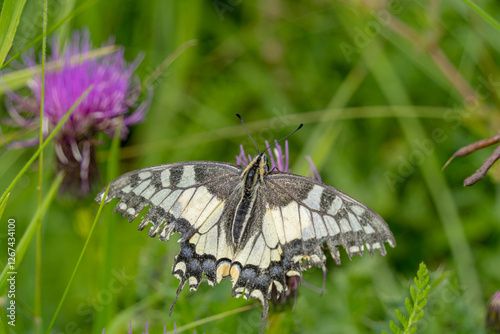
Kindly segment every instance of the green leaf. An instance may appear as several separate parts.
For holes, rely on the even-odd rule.
[[[417,275],[414,279],[415,285],[410,286],[410,293],[412,298],[412,302],[409,298],[405,298],[405,305],[410,317],[405,316],[400,310],[396,309],[395,313],[403,327],[404,334],[409,334],[417,332],[417,323],[423,318],[424,314],[423,309],[427,303],[426,297],[430,290],[428,271],[424,263],[421,263],[417,272]],[[395,323],[391,320],[389,325],[393,333],[403,333]]]
[[[462,1],[475,11],[475,12],[481,16],[494,27],[498,30],[500,31],[500,23],[497,21],[483,9],[473,2],[469,0],[462,0]]]
[[[413,312],[413,306],[410,301],[409,298],[406,298],[405,301],[405,305],[408,312],[411,313]]]
[[[12,45],[16,31],[20,21],[20,18],[26,2],[26,0],[5,0],[3,4],[2,10],[0,18],[0,66],[3,64]]]
[[[410,293],[413,301],[416,301],[417,299],[416,290],[415,292],[415,288],[416,287],[412,286],[410,288]]]
[[[13,91],[26,86],[30,79],[37,75],[40,75],[42,68],[41,64],[35,66],[3,74],[3,83],[0,87],[0,95],[4,95],[7,89]],[[87,59],[94,59],[102,57],[117,51],[117,47],[113,45],[109,45],[89,52],[84,56],[78,54],[70,58],[70,62],[80,62]],[[64,61],[62,60],[56,60],[58,61],[47,62],[45,68],[46,71],[54,71],[62,68]]]
[[[0,205],[0,219],[3,215],[3,213],[7,203],[8,199],[10,195],[10,193],[8,193],[5,198],[6,199],[3,199]]]
[[[418,310],[422,310],[426,305],[427,304],[427,300],[425,298],[418,303],[417,304],[417,308]]]
[[[424,315],[423,309],[422,311],[421,311],[418,313],[417,314],[415,317],[415,323],[416,323],[422,319]]]
[[[389,324],[389,326],[391,330],[394,334],[401,334],[402,332],[402,330],[396,325],[394,321],[391,320]]]
[[[408,318],[402,314],[402,312],[398,310],[395,311],[397,317],[405,329],[406,328],[408,327]]]
[[[4,62],[0,67],[0,71],[2,69],[14,60],[18,58],[27,50],[32,47],[45,36],[51,33],[67,21],[71,19],[78,14],[89,7],[98,2],[98,0],[88,0],[63,18],[61,20],[50,26],[45,34],[43,33],[39,35],[35,38],[22,49],[11,57],[8,61]],[[9,87],[13,90],[15,88]],[[7,80],[4,81],[8,84]],[[8,75],[5,72],[4,75]]]

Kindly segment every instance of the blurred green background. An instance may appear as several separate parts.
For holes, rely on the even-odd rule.
[[[198,1],[96,1],[48,0],[48,27],[75,11],[75,15],[53,33],[65,41],[73,30],[87,28],[96,48],[113,36],[116,44],[124,47],[126,59],[132,62],[141,51],[145,56],[136,73],[143,80],[182,44],[195,38],[198,44],[185,50],[154,82],[154,100],[144,123],[134,126],[120,150],[119,173],[165,163],[194,160],[234,161],[241,143],[252,155],[256,152],[234,113],[241,113],[261,150],[265,141],[283,137],[304,122],[304,128],[289,138],[292,172],[307,174],[306,154],[312,157],[324,181],[367,204],[387,220],[398,245],[386,255],[355,257],[351,263],[344,252],[342,266],[335,266],[329,255],[326,294],[301,286],[294,311],[290,305],[271,309],[266,333],[372,333],[387,329],[396,308],[402,309],[420,261],[426,263],[431,273],[432,288],[418,333],[483,333],[487,299],[500,287],[500,169],[496,165],[484,180],[471,187],[463,188],[462,181],[476,170],[494,149],[488,148],[452,162],[443,172],[440,168],[458,148],[497,133],[500,121],[499,31],[461,1],[252,1],[230,0]],[[174,320],[178,327],[221,314],[187,330],[208,333],[256,333],[260,327],[260,306],[231,315],[222,314],[255,303],[232,297],[228,279],[214,288],[203,283],[195,294],[184,289],[170,319],[167,314],[179,282],[169,273],[179,247],[175,238],[166,244],[137,231],[138,219],[129,225],[124,218],[111,214],[111,203],[99,221],[52,333],[123,333],[131,322],[134,334],[142,332],[148,322],[150,333],[163,333],[164,325],[172,332]],[[92,196],[78,201],[57,197],[44,216],[42,230],[42,316],[45,329],[56,309],[82,249],[98,207]],[[18,241],[37,209],[37,164],[33,165],[12,191],[2,220],[0,265],[6,265],[7,218],[16,218]],[[17,327],[2,326],[2,330],[19,333],[34,332],[34,289],[35,241],[17,271]],[[15,54],[42,33],[42,1],[27,1],[10,54]],[[36,149],[10,150],[3,147],[0,152],[0,184],[3,191]],[[54,152],[50,145],[44,156],[44,190],[49,188],[54,176]],[[100,187],[110,180],[105,172],[111,139],[105,138],[98,155],[103,176]],[[322,272],[316,268],[304,272],[304,281],[321,288]],[[481,0],[478,4],[494,17],[500,16],[500,4]],[[0,298],[2,322],[5,318],[5,294]],[[5,136],[16,130],[2,127]],[[2,102],[0,116],[7,116]],[[35,46],[37,54],[41,49],[40,41]],[[17,92],[27,94],[25,87]]]

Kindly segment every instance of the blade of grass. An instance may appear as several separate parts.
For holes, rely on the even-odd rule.
[[[201,319],[195,321],[180,327],[178,327],[176,333],[180,333],[186,330],[211,322],[219,320],[232,315],[244,312],[260,305],[259,303],[255,303],[253,304],[247,305],[240,308],[228,311],[218,314]]]
[[[87,238],[78,260],[68,283],[55,312],[49,325],[46,331],[47,334],[50,334],[50,332],[53,327],[61,309],[64,302],[68,293],[74,278],[79,267],[93,233],[93,231],[99,218],[105,203],[109,189],[109,183],[104,194],[103,200],[102,200]]]
[[[3,294],[7,284],[7,280],[6,280],[8,273],[16,270],[19,266],[22,261],[27,250],[33,238],[41,220],[40,218],[47,210],[56,194],[59,187],[63,179],[64,175],[60,173],[56,178],[52,184],[42,204],[36,211],[20,241],[16,249],[16,261],[14,270],[8,270],[10,265],[6,265],[4,269],[0,275],[0,295]]]
[[[500,23],[497,21],[490,15],[488,13],[475,3],[469,0],[461,0],[466,4],[478,14],[482,17],[494,27],[498,30],[500,31]]]
[[[8,73],[3,75],[0,82],[0,94],[4,94],[8,90],[12,91],[24,87],[31,78],[41,72],[41,65],[37,65],[32,67]],[[89,52],[83,57],[80,55],[75,55],[70,58],[71,63],[77,63],[87,59],[93,59],[98,58],[116,51],[117,49],[115,45],[109,45]],[[64,63],[64,60],[59,60],[46,63],[45,70],[56,70],[62,67]]]
[[[38,36],[25,46],[25,47],[15,54],[7,61],[0,67],[0,71],[4,68],[11,62],[19,57],[20,55],[33,46],[45,36],[51,33],[63,24],[78,14],[92,5],[98,2],[100,0],[91,0],[84,3],[62,19],[53,25],[49,27],[46,34],[42,34]]]
[[[116,239],[116,235],[114,226],[117,218],[112,213],[112,208],[108,207],[105,212],[105,221],[108,222],[104,225],[103,238],[103,260],[101,269],[100,288],[105,290],[111,277],[111,270],[114,266]],[[120,124],[115,131],[108,157],[107,172],[107,177],[108,181],[111,181],[117,177],[118,171],[121,129],[123,125],[123,117],[118,124]],[[109,319],[111,319],[111,313],[114,309],[114,299],[103,305],[103,309],[97,315],[94,324],[93,332],[100,332],[105,326]]]
[[[144,79],[142,86],[142,90],[147,88],[154,83],[167,68],[185,51],[189,48],[198,44],[197,40],[193,39],[187,41],[182,44],[162,62],[153,72]]]
[[[0,219],[3,215],[3,211],[4,212],[8,199],[10,195],[10,193],[8,193],[5,199],[1,202],[0,207]]]
[[[291,114],[245,123],[250,132],[254,132],[266,127],[270,124],[297,124],[301,123],[306,124],[321,122],[333,122],[346,119],[367,118],[392,118],[396,117],[405,118],[435,118],[442,119],[444,114],[449,111],[449,107],[420,106],[412,107],[401,105],[394,110],[394,106],[382,106],[335,108]],[[245,134],[240,125],[234,125],[225,127],[199,133],[142,144],[127,146],[122,148],[120,154],[121,159],[133,158],[172,148],[182,148],[194,145],[198,145],[200,141],[206,143],[224,139],[241,137]],[[97,154],[101,161],[108,158],[108,151],[102,151]]]
[[[163,290],[158,290],[149,295],[145,298],[118,313],[113,319],[106,330],[106,332],[113,333],[118,333],[120,328],[124,324],[129,323],[134,316],[143,312],[149,308],[153,308],[156,303],[160,302],[166,298]],[[99,331],[102,332],[104,327]]]
[[[3,4],[0,19],[0,66],[3,64],[12,45],[17,28],[19,24],[21,15],[25,6],[26,0],[5,0]]]
[[[43,212],[39,218],[36,240],[35,280],[34,307],[34,321],[36,333],[42,333],[43,321],[41,311],[41,286],[42,264],[42,230]],[[42,51],[41,74],[41,92],[40,115],[39,142],[39,147],[43,146],[44,135],[43,131],[44,117],[45,77],[46,54],[47,14],[47,0],[44,0],[43,13],[43,28]],[[38,207],[41,207],[42,202],[43,166],[43,151],[41,151],[38,161],[39,162],[38,177],[38,192],[37,201]]]
[[[0,202],[4,200],[7,195],[13,188],[19,180],[44,149],[56,135],[62,126],[73,112],[80,103],[88,94],[93,88],[92,84],[78,99],[72,106],[64,116],[44,142],[33,155],[17,175],[4,192],[0,198]]]
[[[106,330],[106,332],[113,333],[118,332],[121,326],[127,323],[132,319],[134,315],[140,314],[144,310],[152,306],[157,302],[165,298],[165,295],[160,291],[158,291],[128,308],[122,311],[114,317],[113,321]],[[200,319],[177,328],[176,333],[180,333],[189,329],[221,319],[231,315],[238,314],[259,306],[261,304],[255,303],[243,307],[225,312],[201,319]]]

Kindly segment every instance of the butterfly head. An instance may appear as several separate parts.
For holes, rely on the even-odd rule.
[[[243,171],[242,174],[243,178],[247,180],[248,184],[253,184],[263,179],[268,170],[268,160],[267,155],[263,152],[256,154],[253,159]]]
[[[254,160],[255,160],[257,165],[258,165],[259,170],[269,170],[268,159],[267,154],[263,152],[261,153],[257,153],[259,154],[255,155]]]

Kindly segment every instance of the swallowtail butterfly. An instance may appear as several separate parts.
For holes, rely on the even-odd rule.
[[[175,257],[172,273],[180,282],[171,312],[184,285],[189,284],[190,290],[196,290],[204,277],[212,287],[226,277],[232,279],[232,296],[259,299],[263,305],[262,327],[268,312],[268,302],[273,292],[279,296],[287,292],[286,277],[301,276],[301,272],[312,265],[325,269],[326,256],[321,248],[326,244],[335,262],[340,265],[339,245],[345,249],[350,259],[355,255],[362,255],[365,245],[372,257],[375,249],[385,256],[385,241],[394,248],[395,240],[385,221],[370,208],[331,186],[302,176],[276,171],[268,171],[266,153],[258,153],[246,167],[224,162],[199,161],[174,163],[141,169],[127,173],[111,182],[106,203],[115,198],[121,198],[115,209],[132,222],[146,206],[150,208],[137,229],[142,230],[151,224],[148,235],[167,242],[174,231],[180,233],[180,253]],[[104,191],[95,198],[99,202],[103,201]]]

